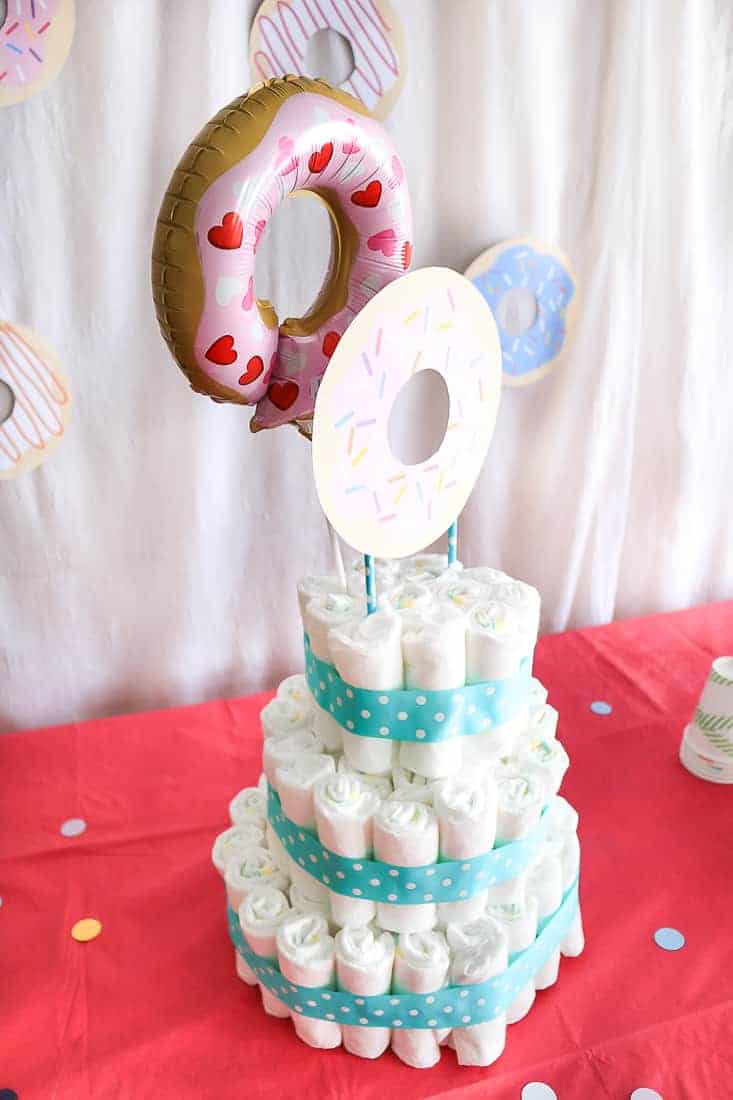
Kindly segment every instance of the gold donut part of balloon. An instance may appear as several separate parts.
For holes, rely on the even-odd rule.
[[[195,217],[199,201],[217,179],[252,152],[264,138],[284,102],[295,94],[310,93],[327,97],[363,116],[372,117],[362,102],[319,79],[290,75],[262,82],[218,112],[190,144],[174,172],[163,199],[156,225],[152,255],[152,290],[159,326],[171,353],[195,391],[222,402],[248,404],[242,394],[209,378],[196,362],[194,342],[204,305],[204,281],[195,238]],[[333,245],[328,275],[315,303],[303,318],[287,318],[279,327],[283,336],[304,336],[315,331],[346,304],[349,278],[359,244],[355,227],[345,213],[337,195],[329,188],[307,188],[300,191],[314,195],[322,201],[331,217]],[[276,328],[279,320],[270,302],[259,298],[256,303],[266,326]]]

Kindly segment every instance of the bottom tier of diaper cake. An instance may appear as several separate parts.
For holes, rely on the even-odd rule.
[[[492,570],[463,571],[433,555],[402,564],[403,577],[389,575],[390,563],[381,563],[384,597],[373,615],[351,608],[348,591],[327,592],[334,578],[311,578],[304,613],[306,674],[288,677],[261,713],[264,771],[257,786],[242,789],[229,803],[231,826],[217,837],[211,857],[225,884],[228,923],[238,977],[258,989],[264,1011],[290,1020],[299,1039],[318,1049],[342,1046],[354,1055],[374,1059],[390,1048],[405,1064],[422,1069],[437,1064],[443,1047],[453,1048],[459,1064],[489,1066],[501,1056],[508,1027],[529,1014],[537,993],[556,983],[562,956],[577,957],[585,946],[577,892],[580,858],[576,812],[558,792],[570,760],[557,737],[557,714],[530,668],[539,608],[530,589]],[[442,604],[447,601],[451,646],[464,645],[464,655],[439,650],[445,635]],[[406,664],[408,658],[438,672],[415,685]],[[484,654],[479,676],[465,673],[472,654]],[[318,636],[320,618],[340,620]],[[398,726],[400,740],[379,732]],[[422,600],[423,610],[415,616],[414,599]]]

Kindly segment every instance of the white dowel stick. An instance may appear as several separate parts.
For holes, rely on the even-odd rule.
[[[346,578],[340,542],[336,532],[328,520],[326,520],[336,569],[340,581],[344,589],[346,588]]]

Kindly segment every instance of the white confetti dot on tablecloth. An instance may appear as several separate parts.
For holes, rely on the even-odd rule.
[[[78,836],[85,832],[87,824],[82,818],[72,818],[64,821],[60,827],[60,834],[65,837],[70,838]]]
[[[540,1082],[531,1082],[524,1085],[521,1095],[521,1100],[557,1100],[557,1095],[553,1089],[547,1084]]]
[[[591,712],[600,716],[606,716],[612,713],[613,707],[608,702],[601,700],[598,700],[591,702],[590,707]]]
[[[685,946],[685,937],[678,929],[664,927],[656,930],[654,934],[654,940],[657,945],[664,950],[669,951],[676,951]]]
[[[640,1087],[633,1091],[630,1096],[630,1100],[663,1100],[662,1095],[656,1091],[652,1089],[644,1087]]]

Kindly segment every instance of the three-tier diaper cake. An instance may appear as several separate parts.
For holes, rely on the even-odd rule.
[[[489,566],[462,567],[458,552],[458,519],[481,472],[494,429],[502,387],[546,371],[561,342],[572,283],[560,261],[523,240],[489,260],[475,282],[443,267],[410,272],[413,234],[405,171],[389,137],[362,103],[320,81],[287,77],[268,81],[229,105],[199,134],[177,167],[161,207],[153,254],[153,291],[164,337],[193,387],[217,400],[255,406],[253,431],[294,424],[310,448],[317,494],[332,536],[333,574],[304,577],[297,589],[304,636],[304,673],[288,677],[261,712],[263,776],[231,798],[231,826],[215,839],[213,860],[224,881],[237,975],[258,990],[265,1013],[291,1019],[297,1037],[315,1048],[343,1047],[361,1057],[376,1058],[389,1049],[411,1067],[430,1068],[450,1046],[461,1065],[491,1065],[504,1050],[507,1028],[529,1014],[537,992],[555,985],[562,956],[578,956],[584,947],[578,896],[579,851],[576,811],[558,794],[569,759],[556,735],[558,716],[531,670],[541,608],[537,590]],[[255,254],[271,214],[287,196],[306,189],[326,203],[334,227],[332,264],[319,298],[307,316],[280,324],[271,305],[253,295]],[[441,442],[418,462],[402,460],[393,447],[391,412],[404,389],[426,370],[443,386],[448,410]],[[344,569],[341,540],[361,555]],[[447,533],[447,553],[427,552]]]

